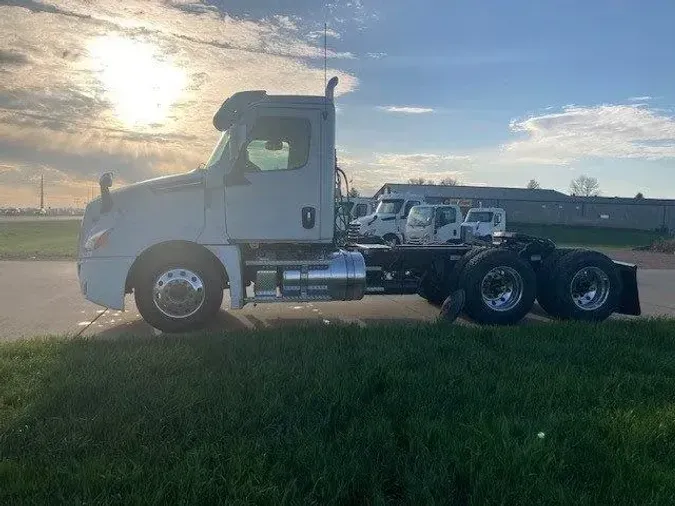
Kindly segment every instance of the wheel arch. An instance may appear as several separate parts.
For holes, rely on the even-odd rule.
[[[204,261],[213,263],[221,274],[221,278],[223,286],[227,286],[229,279],[227,271],[224,265],[214,253],[204,246],[195,242],[180,240],[172,240],[158,243],[148,247],[138,255],[128,271],[125,283],[125,293],[131,293],[137,280],[138,273],[147,265],[151,262],[160,259],[173,257],[175,255],[183,255],[187,254],[193,257],[199,257]]]

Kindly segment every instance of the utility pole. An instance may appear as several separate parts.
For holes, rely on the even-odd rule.
[[[40,194],[40,209],[44,209],[44,175],[41,175]]]

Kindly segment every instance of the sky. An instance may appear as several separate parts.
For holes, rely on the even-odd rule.
[[[218,136],[210,121],[218,107],[234,91],[265,88],[269,93],[323,94],[323,22],[328,21],[328,75],[341,78],[336,92],[338,160],[362,194],[369,195],[385,184],[421,177],[435,181],[451,176],[462,184],[523,187],[533,178],[543,187],[568,192],[570,181],[582,174],[597,178],[603,195],[675,198],[675,74],[671,51],[675,46],[674,1],[585,0],[433,1],[367,0],[0,0],[0,177],[0,205],[38,205],[38,180],[44,174],[48,206],[81,206],[91,194],[100,174],[112,169],[116,186],[161,175],[189,171],[206,160]]]

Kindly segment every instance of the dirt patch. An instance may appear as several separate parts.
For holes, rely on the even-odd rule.
[[[651,251],[637,251],[624,249],[602,248],[592,248],[604,253],[614,260],[636,264],[640,269],[675,269],[675,254],[660,253]]]

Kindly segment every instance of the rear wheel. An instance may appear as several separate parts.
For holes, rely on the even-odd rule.
[[[457,261],[449,276],[448,283],[450,290],[455,290],[459,288],[464,270],[469,261],[479,254],[486,250],[486,248],[482,246],[477,246],[469,251]]]
[[[189,258],[178,255],[174,258],[161,261],[140,272],[134,292],[136,304],[141,315],[148,324],[164,332],[186,332],[201,328],[216,315],[220,308],[223,296],[222,278],[217,266],[209,259],[197,257]]]
[[[558,264],[562,258],[569,253],[576,250],[572,248],[558,248],[552,252],[544,259],[537,275],[537,300],[541,308],[549,315],[553,317],[558,317],[558,312],[553,285],[554,275]]]
[[[465,291],[466,299],[466,314],[477,323],[506,325],[518,323],[531,309],[534,303],[536,287],[536,276],[531,266],[512,251],[500,249],[487,249],[473,257],[467,264],[463,271],[461,284]]]
[[[553,287],[558,314],[560,318],[596,322],[605,320],[614,312],[619,305],[622,291],[622,281],[617,268],[611,259],[599,252],[582,250],[568,253],[558,264],[554,278]]]

